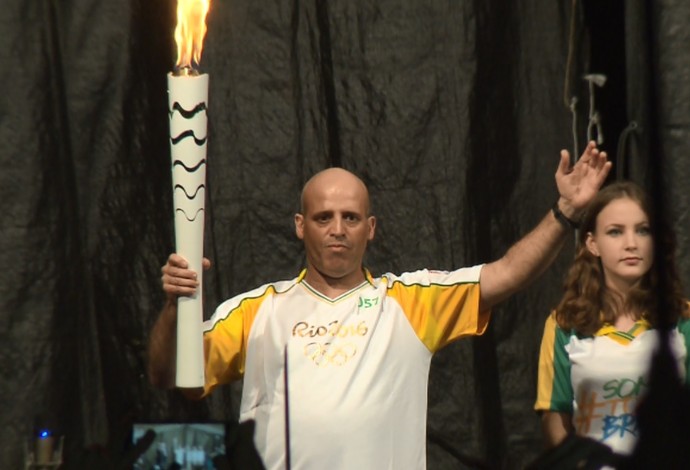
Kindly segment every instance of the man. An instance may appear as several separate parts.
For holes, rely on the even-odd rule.
[[[206,383],[203,390],[186,392],[197,397],[208,394],[216,385],[244,378],[240,420],[255,420],[256,426],[254,441],[267,468],[332,469],[425,468],[426,407],[429,366],[434,351],[463,336],[482,334],[487,324],[490,308],[529,283],[553,261],[568,232],[571,223],[597,192],[612,166],[591,142],[574,168],[570,168],[568,152],[562,150],[556,178],[560,199],[540,224],[496,262],[450,272],[424,271],[374,278],[361,264],[368,242],[375,237],[376,220],[369,212],[369,194],[362,180],[339,167],[322,171],[307,181],[302,193],[301,212],[295,215],[296,234],[305,244],[307,267],[296,279],[271,283],[223,302],[205,326]],[[195,293],[197,278],[180,256],[172,253],[162,271],[162,283],[168,299],[151,335],[149,373],[153,384],[171,387],[174,377],[176,297]]]

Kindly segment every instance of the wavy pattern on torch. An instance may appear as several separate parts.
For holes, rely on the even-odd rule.
[[[193,173],[197,171],[202,165],[206,165],[206,159],[201,159],[195,166],[191,167],[187,167],[185,163],[183,161],[179,160],[174,160],[173,164],[173,168],[178,165],[182,166],[188,173]]]
[[[193,195],[190,196],[185,187],[177,183],[174,187],[174,191],[178,189],[181,189],[184,193],[188,200],[192,200],[195,199],[198,194],[198,193],[202,188],[205,189],[205,185],[204,184],[200,184],[197,188]]]
[[[200,139],[196,137],[193,130],[186,130],[177,136],[170,139],[173,145],[177,144],[181,141],[189,137],[193,138],[197,146],[201,146],[206,143],[207,137],[205,136]]]
[[[172,110],[169,110],[169,115],[171,119],[174,114],[176,110],[182,117],[186,119],[190,119],[202,111],[206,113],[207,111],[206,103],[204,102],[198,103],[193,109],[189,110],[183,108],[181,104],[176,101],[172,106]]]
[[[190,218],[184,210],[180,208],[175,209],[176,212],[181,212],[188,221],[191,222],[195,221],[198,216],[200,212],[204,212],[204,208],[199,208],[192,218]]]

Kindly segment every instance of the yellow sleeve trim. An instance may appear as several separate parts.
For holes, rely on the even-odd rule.
[[[465,336],[480,335],[486,330],[490,316],[490,312],[479,313],[480,288],[478,282],[471,282],[448,285],[424,285],[420,284],[406,285],[398,281],[389,286],[389,296],[397,301],[418,337],[432,353],[453,341]]]
[[[554,376],[554,355],[556,326],[555,313],[551,313],[546,320],[543,333],[540,350],[538,370],[537,399],[534,408],[537,410],[550,410],[553,390]]]
[[[275,288],[271,284],[260,295],[243,299],[233,308],[223,315],[223,312],[219,312],[223,318],[215,322],[212,329],[204,333],[204,346],[206,363],[205,370],[205,383],[203,396],[208,395],[216,386],[240,379],[244,376],[248,340],[252,326],[263,302],[267,297],[275,293]]]

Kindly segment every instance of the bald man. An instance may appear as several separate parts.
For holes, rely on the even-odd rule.
[[[595,195],[611,168],[605,157],[591,142],[576,165],[570,169],[568,153],[564,150],[555,176],[560,198],[540,224],[495,262],[447,272],[425,270],[373,277],[362,264],[368,242],[374,238],[377,220],[370,213],[368,189],[358,177],[340,168],[327,169],[311,177],[302,190],[301,211],[294,217],[296,236],[304,242],[308,267],[293,280],[273,282],[223,302],[204,326],[204,340],[206,365],[204,390],[186,392],[197,397],[206,396],[217,386],[240,378],[244,380],[239,420],[256,422],[254,442],[267,469],[424,469],[426,465],[426,419],[428,374],[432,356],[439,349],[461,337],[482,334],[488,322],[490,308],[525,286],[551,264],[578,214]],[[193,295],[197,286],[196,275],[179,255],[171,254],[162,270],[162,283],[168,299],[152,332],[149,345],[149,373],[152,383],[161,387],[174,385],[174,352],[177,296]]]

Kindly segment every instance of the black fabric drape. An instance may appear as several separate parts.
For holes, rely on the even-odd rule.
[[[222,300],[268,281],[295,276],[303,264],[303,252],[291,226],[301,186],[316,171],[337,164],[358,173],[369,185],[379,226],[365,263],[376,274],[423,268],[449,269],[496,259],[545,215],[557,194],[553,178],[560,148],[573,149],[571,112],[563,96],[577,96],[577,145],[584,148],[588,95],[580,75],[600,72],[591,68],[592,47],[605,52],[591,28],[601,28],[579,2],[325,1],[301,2],[212,0],[201,67],[210,76],[207,215],[205,252],[214,265],[204,278],[206,315]],[[226,387],[202,402],[189,402],[174,391],[153,390],[146,378],[146,339],[163,301],[159,271],[173,244],[166,77],[174,62],[174,1],[8,0],[0,11],[0,58],[6,68],[0,79],[0,196],[3,218],[0,243],[6,267],[0,272],[0,468],[21,468],[25,444],[37,426],[50,426],[66,437],[66,455],[98,443],[116,454],[126,446],[124,430],[134,420],[236,420],[241,383]],[[536,386],[536,365],[543,321],[559,297],[561,278],[572,256],[572,241],[546,275],[495,310],[489,330],[484,337],[456,342],[435,356],[430,376],[428,462],[431,469],[470,468],[479,462],[494,468],[522,468],[542,451],[539,422],[532,410]],[[680,0],[661,1],[651,24],[639,2],[619,2],[625,57],[624,84],[612,78],[604,87],[620,87],[612,100],[625,99],[625,117],[613,129],[634,125],[622,141],[616,132],[606,133],[606,147],[627,176],[645,184],[658,152],[663,149],[664,193],[678,237],[682,278],[690,283],[687,194],[690,100],[688,33],[690,7]],[[649,147],[649,129],[658,131],[660,149]],[[648,86],[653,73],[657,102],[649,102]],[[574,68],[567,69],[569,52],[573,52]],[[655,122],[648,119],[651,106],[657,110]]]

